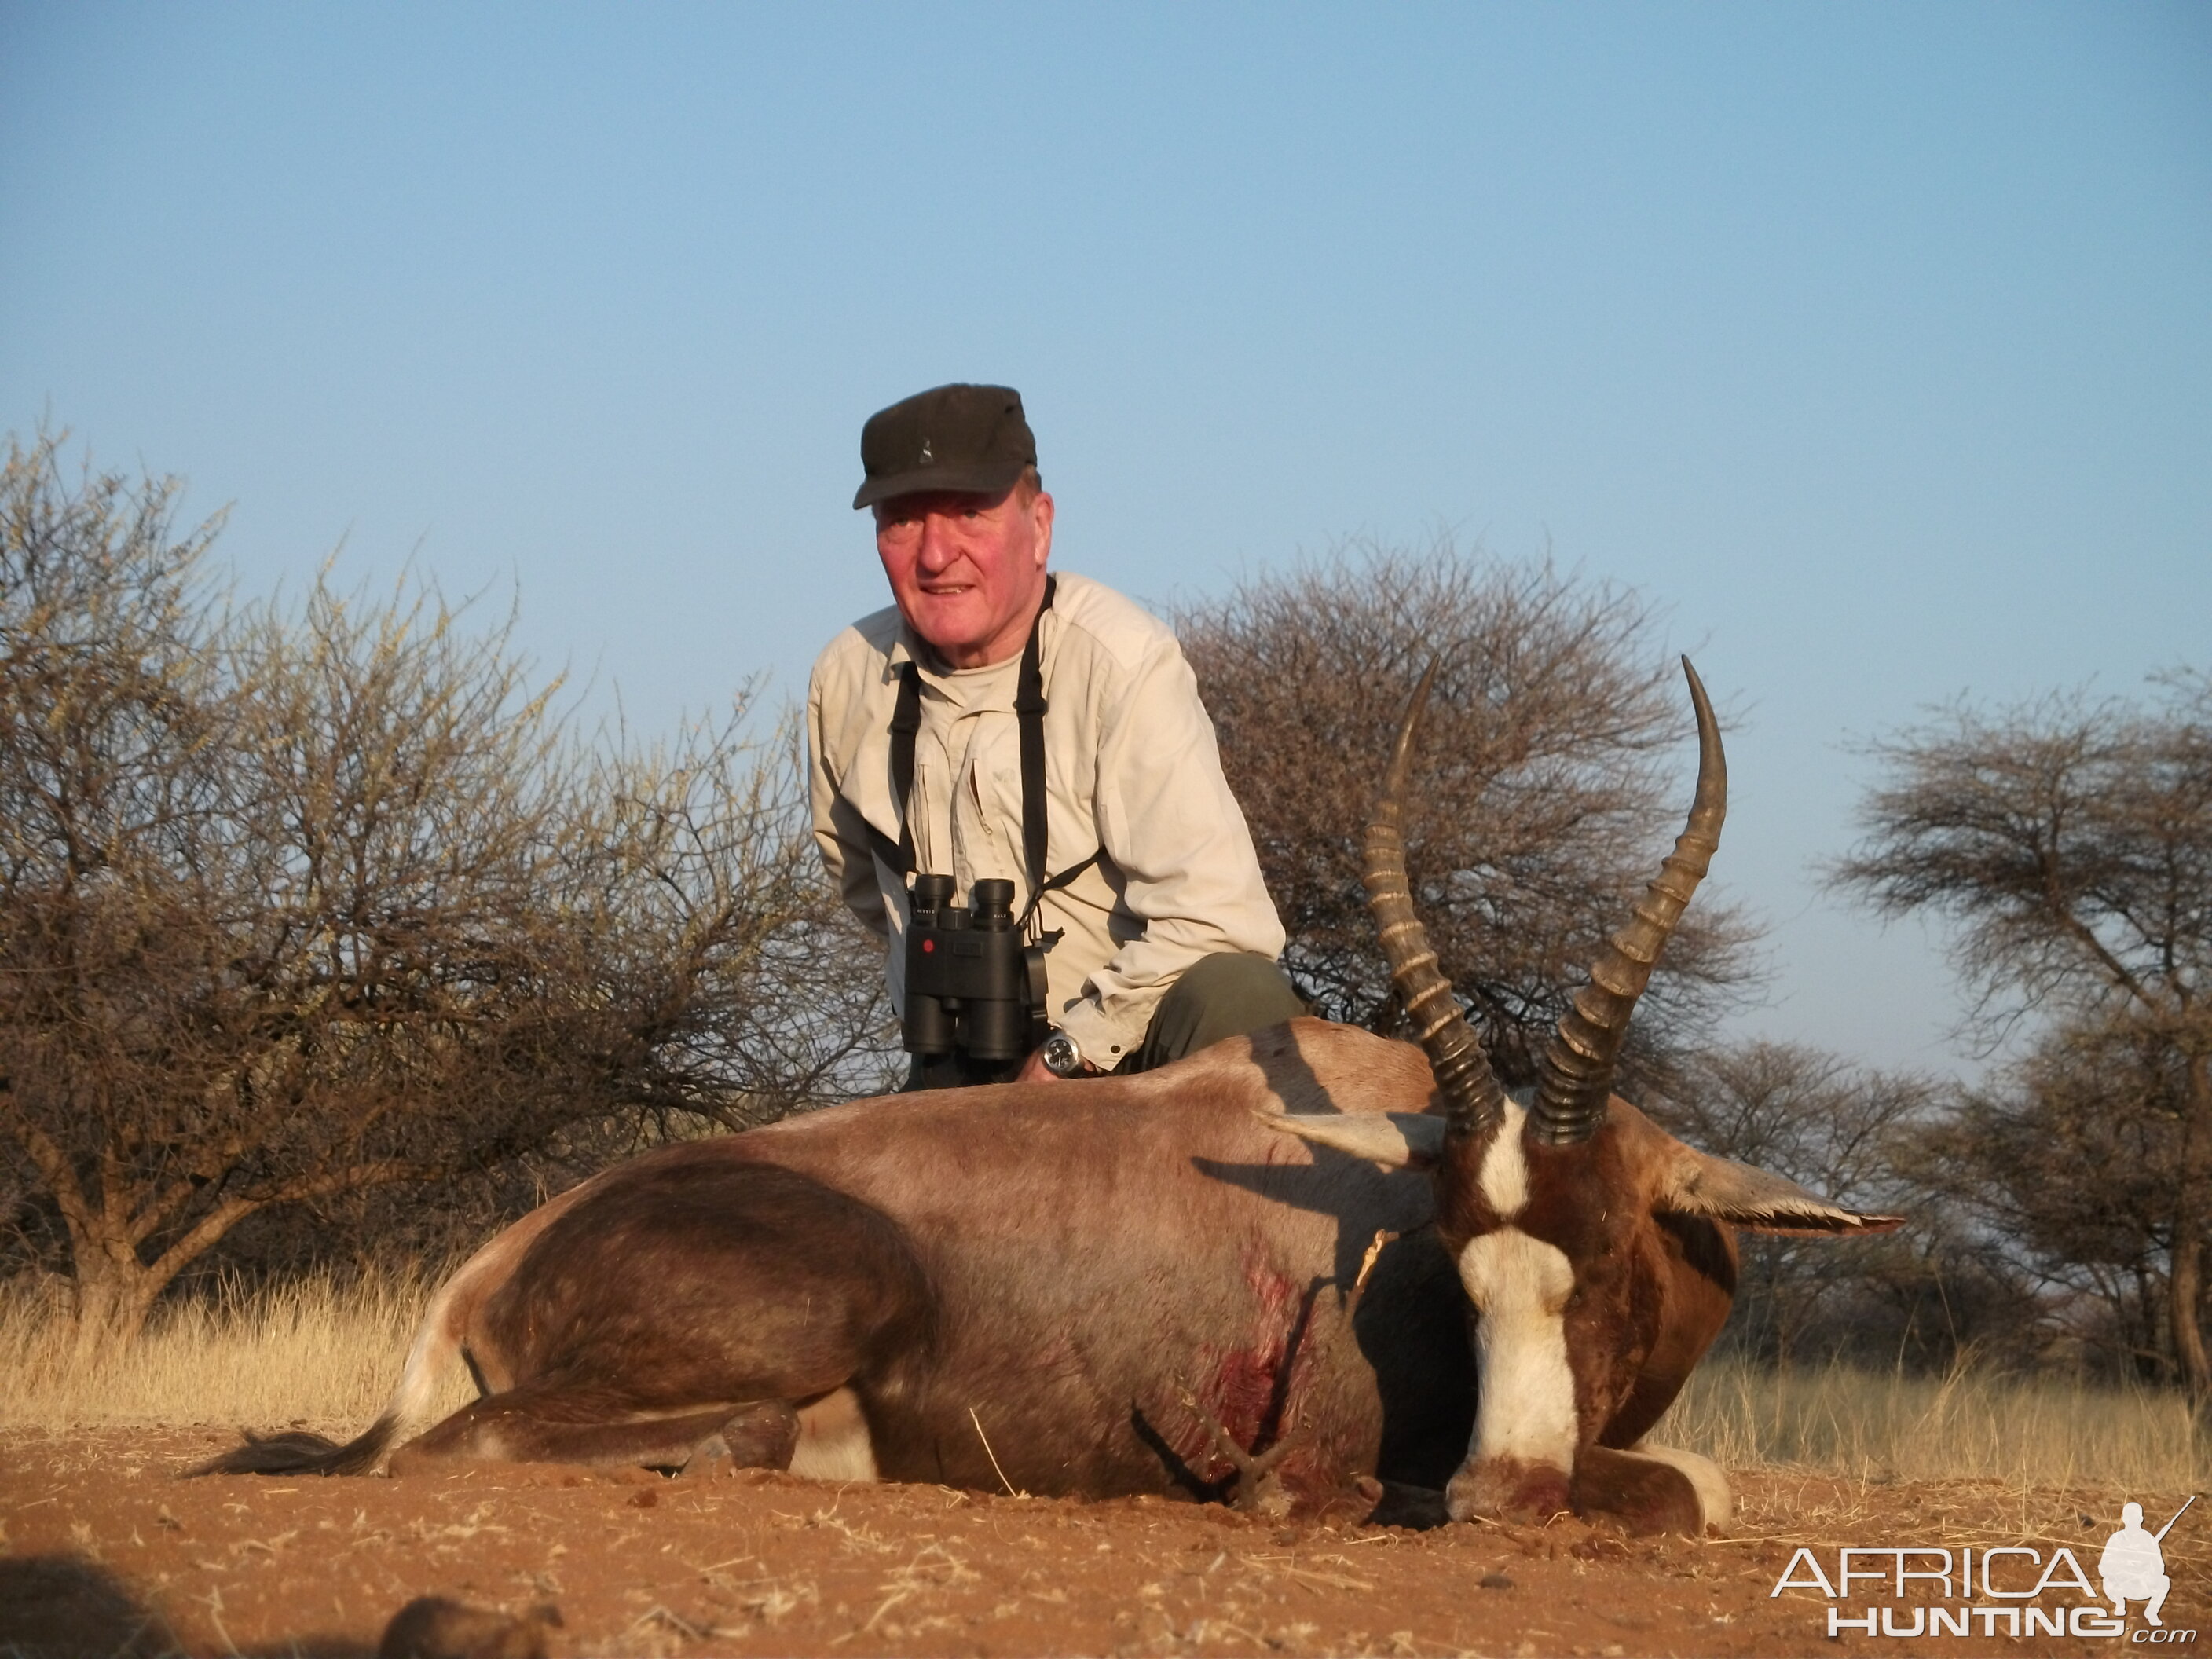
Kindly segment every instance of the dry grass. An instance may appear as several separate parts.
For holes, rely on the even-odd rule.
[[[161,1308],[143,1338],[124,1357],[94,1368],[72,1363],[66,1313],[52,1301],[0,1291],[0,1425],[54,1428],[79,1425],[286,1425],[299,1422],[323,1430],[365,1427],[381,1407],[398,1374],[414,1326],[427,1304],[433,1282],[422,1276],[370,1275],[348,1278],[321,1277],[258,1294],[183,1301]],[[471,1394],[465,1374],[448,1381],[455,1406]]]
[[[2193,1444],[2186,1405],[2174,1395],[1962,1371],[1940,1379],[1835,1367],[1775,1371],[1718,1359],[1703,1366],[1653,1437],[1699,1451],[1732,1469],[1797,1469],[1868,1481],[1990,1479],[2017,1486],[2115,1486],[2145,1491],[2194,1491],[2209,1473]],[[126,1357],[91,1372],[70,1364],[66,1322],[54,1304],[0,1293],[0,1425],[56,1429],[78,1424],[308,1425],[328,1431],[363,1427],[383,1405],[433,1282],[423,1276],[318,1279],[254,1296],[182,1303],[165,1310]],[[447,1380],[454,1406],[469,1395],[465,1374]]]
[[[1798,1468],[1874,1481],[1985,1479],[2023,1487],[2121,1486],[2144,1491],[2188,1491],[2200,1486],[2206,1466],[2195,1444],[2186,1402],[2176,1394],[2094,1385],[2058,1378],[2015,1378],[1963,1370],[1941,1378],[1873,1371],[1842,1366],[1776,1370],[1719,1359],[1701,1367],[1652,1437],[1699,1451],[1730,1468]]]

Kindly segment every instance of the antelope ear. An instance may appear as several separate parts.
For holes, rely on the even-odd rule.
[[[1422,1114],[1387,1114],[1311,1115],[1255,1113],[1261,1121],[1277,1131],[1331,1147],[1387,1169],[1431,1167],[1441,1155],[1446,1128],[1443,1120]]]
[[[1904,1217],[1863,1214],[1844,1209],[1778,1176],[1755,1168],[1680,1147],[1662,1178],[1654,1205],[1659,1210],[1707,1217],[1757,1231],[1778,1234],[1819,1235],[1887,1232],[1904,1224]]]

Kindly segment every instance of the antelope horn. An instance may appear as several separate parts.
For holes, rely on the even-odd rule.
[[[1413,906],[1405,859],[1402,805],[1412,747],[1439,664],[1432,658],[1413,696],[1397,738],[1382,795],[1374,805],[1365,833],[1363,878],[1401,1005],[1414,1025],[1444,1101],[1448,1134],[1472,1138],[1489,1133],[1501,1121],[1505,1097],[1431,950]]]
[[[1717,848],[1726,806],[1726,766],[1720,737],[1709,698],[1686,655],[1682,659],[1696,713],[1700,751],[1698,782],[1685,828],[1635,911],[1634,919],[1611,939],[1590,969],[1590,982],[1575,998],[1543,1056],[1529,1130],[1534,1139],[1554,1146],[1580,1142],[1595,1134],[1605,1118],[1618,1056],[1636,1002]]]

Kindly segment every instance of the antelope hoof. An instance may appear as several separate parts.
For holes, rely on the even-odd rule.
[[[1592,1445],[1581,1449],[1571,1486],[1572,1509],[1579,1517],[1614,1522],[1632,1534],[1678,1534],[1693,1537],[1703,1536],[1711,1516],[1697,1481],[1673,1461]]]
[[[1444,1525],[1450,1518],[1443,1491],[1362,1475],[1354,1481],[1355,1491],[1370,1507],[1362,1524],[1375,1526],[1393,1526],[1415,1529],[1428,1529]]]
[[[1479,1518],[1522,1522],[1540,1522],[1571,1508],[1570,1479],[1566,1472],[1551,1465],[1510,1457],[1493,1457],[1477,1466],[1464,1467],[1451,1478],[1445,1492],[1446,1509],[1453,1521],[1467,1521]]]
[[[685,1475],[713,1474],[746,1468],[787,1468],[799,1437],[799,1415],[784,1401],[769,1401],[750,1406],[724,1424],[719,1431],[696,1445],[679,1471]]]

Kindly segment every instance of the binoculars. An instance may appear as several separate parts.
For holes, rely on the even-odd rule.
[[[915,878],[905,941],[904,1048],[926,1062],[957,1053],[971,1061],[994,1063],[1022,1060],[1044,1036],[1047,981],[1043,951],[1023,943],[1012,911],[1014,883],[1006,879],[982,878],[974,884],[969,908],[953,905],[954,880],[950,876],[922,874]]]

